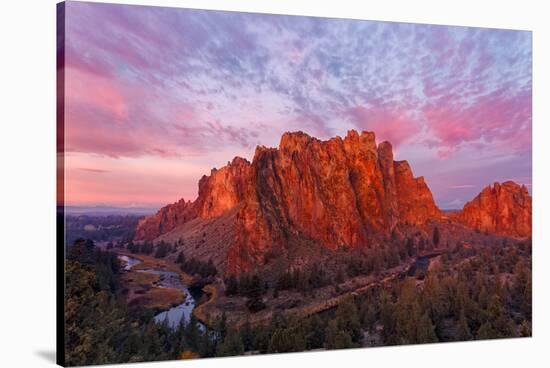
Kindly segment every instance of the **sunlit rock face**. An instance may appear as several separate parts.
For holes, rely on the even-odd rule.
[[[220,216],[240,205],[235,217],[234,240],[227,254],[227,271],[237,273],[260,266],[269,252],[284,252],[301,240],[313,241],[317,245],[328,249],[347,248],[368,248],[373,234],[389,234],[398,223],[417,225],[441,216],[430,191],[422,177],[415,178],[407,161],[394,161],[390,142],[382,142],[377,146],[373,132],[359,132],[351,130],[344,138],[338,137],[322,141],[302,132],[286,133],[282,136],[278,148],[257,147],[252,163],[238,157],[220,169],[213,169],[210,176],[204,176],[199,183],[199,197],[193,202],[179,202],[165,207],[140,223],[136,235],[136,240],[151,240],[195,218],[206,220]]]
[[[241,210],[237,219],[236,241],[229,254],[228,264],[230,271],[237,272],[252,268],[263,259],[264,254],[274,247],[284,251],[297,238],[301,237],[314,240],[318,244],[329,249],[341,247],[369,247],[369,237],[374,233],[390,233],[398,222],[420,224],[440,214],[427,187],[422,178],[414,178],[406,161],[394,162],[391,144],[383,142],[377,148],[374,133],[350,131],[344,139],[337,137],[324,142],[300,132],[283,134],[278,149],[258,147],[252,165],[252,173],[249,199]]]
[[[525,186],[521,186],[511,181],[507,181],[501,184],[496,183],[483,189],[479,195],[465,205],[462,211],[456,214],[456,219],[460,222],[469,227],[482,231],[503,235],[521,238],[531,236],[532,226],[532,200],[530,194]]]
[[[163,234],[172,230],[176,227],[196,217],[196,212],[194,211],[192,202],[182,199],[177,202],[166,206],[160,209],[157,213],[142,220],[138,225],[135,236],[135,240],[152,240]]]
[[[219,170],[213,169],[210,176],[203,176],[199,182],[199,194],[197,199],[194,204],[197,215],[203,219],[207,219],[220,216],[227,211],[233,208],[239,203],[244,200],[249,183],[251,164],[246,160],[236,156],[233,160]]]
[[[138,226],[135,237],[136,240],[153,240],[162,235],[189,221],[198,217],[206,219],[220,216],[244,200],[244,196],[248,183],[250,171],[250,163],[242,158],[237,157],[220,169],[213,169],[210,176],[203,176],[199,182],[199,197],[193,202],[181,200],[173,204],[165,206],[154,215],[143,220]]]

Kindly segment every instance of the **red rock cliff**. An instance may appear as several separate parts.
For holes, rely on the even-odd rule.
[[[501,184],[496,183],[483,189],[479,195],[465,205],[462,211],[456,214],[456,219],[460,222],[469,227],[482,231],[487,231],[496,234],[521,238],[531,236],[532,222],[532,200],[530,194],[525,186],[521,186],[512,181],[508,181]]]
[[[193,208],[192,202],[182,199],[177,202],[166,206],[160,209],[155,215],[147,217],[141,221],[138,225],[135,236],[135,240],[152,240],[163,234],[168,232],[180,225],[196,217],[196,213]]]
[[[198,216],[204,219],[218,217],[228,210],[233,208],[239,203],[245,199],[245,194],[248,184],[250,175],[250,163],[246,160],[236,156],[233,160],[219,170],[213,169],[210,176],[203,176],[199,182],[199,194],[197,199],[194,204],[195,209]]]
[[[266,252],[278,248],[283,250],[300,238],[310,239],[329,249],[341,247],[368,247],[370,237],[374,234],[389,234],[397,223],[419,224],[441,215],[423,178],[414,178],[408,164],[404,161],[394,162],[391,144],[383,142],[377,148],[374,133],[350,131],[344,139],[337,137],[324,142],[302,133],[285,133],[282,137],[278,149],[258,147],[252,163],[251,178],[246,203],[237,216],[236,243],[229,253],[228,267],[231,272],[240,272],[261,263]]]
[[[199,197],[193,202],[186,202],[182,199],[176,203],[164,207],[155,214],[141,221],[136,231],[135,240],[154,240],[159,236],[172,230],[188,221],[198,217],[205,219],[216,217],[221,215],[226,211],[233,208],[244,199],[245,189],[248,184],[250,168],[250,163],[243,158],[235,157],[232,162],[220,169],[213,169],[210,176],[203,176],[199,182]]]
[[[278,148],[257,147],[252,163],[238,157],[220,170],[213,169],[210,176],[204,176],[199,183],[199,196],[195,202],[180,202],[166,207],[139,225],[135,239],[153,239],[196,217],[207,219],[219,216],[241,203],[235,222],[235,240],[229,251],[227,262],[228,271],[237,273],[261,265],[267,253],[276,250],[284,251],[300,240],[311,241],[329,249],[341,247],[370,247],[369,240],[376,234],[389,234],[398,223],[421,224],[440,215],[431,193],[422,177],[415,178],[407,161],[394,161],[391,144],[385,141],[376,146],[374,132],[358,132],[351,130],[345,138],[336,137],[326,141],[319,140],[301,132],[283,134]]]

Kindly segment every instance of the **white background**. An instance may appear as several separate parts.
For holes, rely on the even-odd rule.
[[[53,365],[55,354],[55,33],[55,0],[3,1],[0,16],[0,230],[0,367],[40,367]],[[550,185],[548,171],[549,148],[550,62],[549,10],[544,8],[546,1],[462,0],[458,1],[390,0],[377,1],[319,0],[236,0],[214,1],[158,0],[154,1],[130,0],[135,4],[143,4],[320,16],[521,29],[533,31],[534,182],[534,297],[533,338],[469,343],[459,343],[352,350],[318,353],[287,354],[255,357],[195,360],[197,361],[140,364],[139,367],[276,367],[285,366],[338,367],[342,365],[357,367],[377,366],[432,367],[493,367],[550,366],[549,288],[544,281],[550,281],[549,241],[543,220],[548,206]]]

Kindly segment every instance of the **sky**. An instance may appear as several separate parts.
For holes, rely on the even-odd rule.
[[[496,181],[513,180],[531,189],[532,143],[531,112],[531,32],[521,31],[337,19],[74,2],[67,2],[65,38],[65,202],[70,205],[161,206],[182,199],[195,200],[200,177],[240,155],[251,161],[256,145],[277,146],[283,132],[300,130],[321,139],[345,135],[349,129],[375,131],[377,142],[391,141],[396,160],[408,159],[416,176],[424,176],[440,209],[460,208],[486,186]]]

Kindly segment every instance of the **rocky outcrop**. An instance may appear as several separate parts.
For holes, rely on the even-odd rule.
[[[250,164],[246,159],[236,157],[221,169],[212,169],[210,176],[203,176],[199,182],[199,197],[193,202],[185,202],[183,199],[173,204],[164,207],[155,214],[144,219],[138,225],[135,237],[136,240],[153,240],[187,222],[198,217],[204,219],[214,218],[220,216],[244,200],[249,178]]]
[[[231,272],[238,272],[249,269],[262,262],[265,254],[272,251],[283,252],[301,239],[307,239],[328,249],[369,247],[372,236],[382,234],[389,235],[397,223],[420,224],[441,215],[423,178],[414,178],[406,161],[394,162],[391,144],[386,141],[376,146],[374,133],[349,131],[345,138],[336,137],[327,141],[321,141],[301,132],[283,134],[278,149],[258,147],[252,163],[251,176],[247,199],[236,220],[236,241],[229,254],[228,265]]]
[[[410,166],[407,161],[397,161],[394,166],[398,196],[399,218],[400,222],[412,225],[418,225],[424,223],[427,219],[436,218],[440,215],[440,211],[435,204],[432,194],[423,177],[414,178]]]
[[[405,161],[394,161],[392,146],[388,141],[376,145],[374,132],[359,132],[351,130],[344,138],[338,137],[323,141],[301,132],[285,133],[281,138],[278,148],[257,147],[252,163],[238,156],[221,169],[212,169],[210,176],[203,176],[199,182],[199,196],[194,202],[182,200],[166,207],[138,224],[135,240],[166,240],[187,245],[195,256],[211,258],[228,272],[238,273],[262,266],[270,254],[285,254],[295,246],[321,247],[333,250],[341,248],[367,248],[373,246],[374,240],[389,236],[398,224],[418,226],[442,216],[423,177],[414,177],[410,165]],[[510,181],[485,188],[475,199],[465,205],[463,210],[453,215],[452,220],[474,229],[512,237],[526,237],[531,235],[531,198],[526,188]]]
[[[172,230],[178,226],[196,217],[192,202],[181,199],[177,202],[166,206],[160,209],[156,214],[141,220],[137,227],[135,237],[136,240],[152,240]]]
[[[220,170],[213,169],[210,176],[204,176],[199,183],[199,196],[195,202],[168,206],[140,224],[135,239],[153,239],[194,218],[209,219],[217,217],[240,205],[234,217],[234,241],[227,254],[227,270],[237,273],[263,264],[266,254],[273,252],[283,252],[303,240],[329,249],[370,247],[373,236],[389,235],[398,223],[417,225],[441,216],[430,191],[422,177],[415,178],[407,161],[394,161],[391,143],[385,142],[376,145],[374,132],[359,132],[351,130],[344,138],[336,137],[324,142],[301,132],[284,133],[277,148],[257,147],[252,163],[238,157]]]
[[[501,184],[496,183],[483,189],[479,195],[465,205],[463,209],[455,215],[456,219],[463,224],[471,228],[481,231],[507,236],[522,238],[531,236],[532,226],[532,200],[530,194],[525,186],[521,186],[511,181],[507,181]]]
[[[197,199],[194,204],[195,210],[198,216],[204,219],[214,218],[220,216],[225,212],[233,208],[239,203],[244,200],[249,180],[250,169],[251,165],[247,160],[236,156],[232,161],[220,169],[211,169],[211,176],[203,176],[199,182],[199,194]]]

